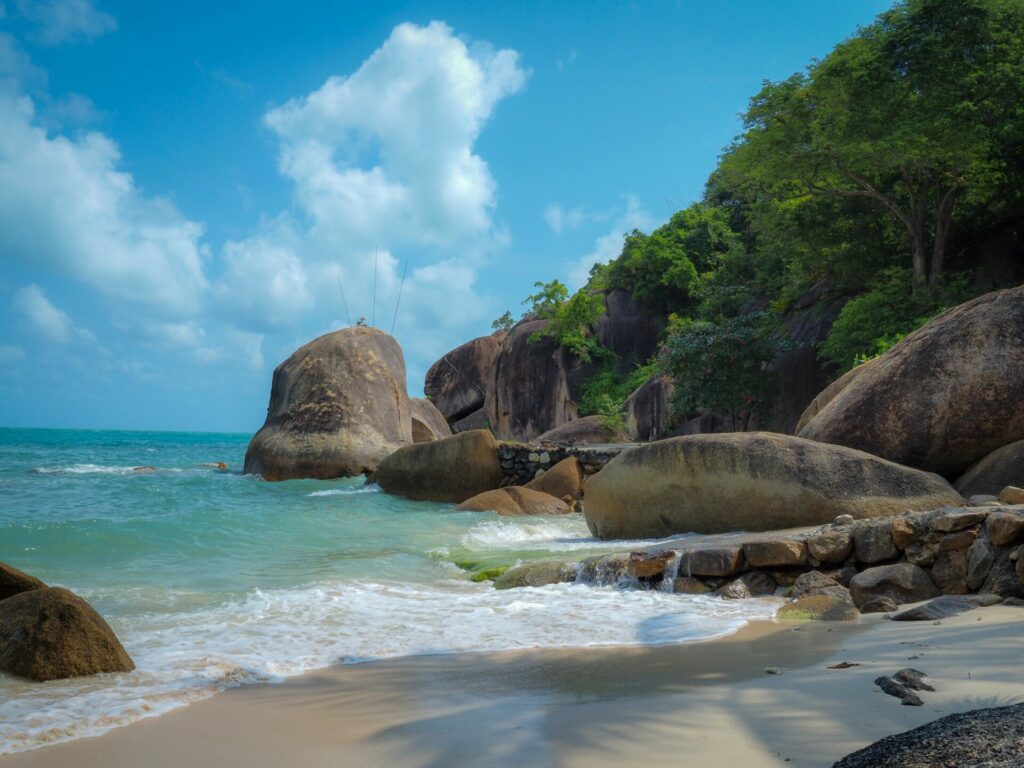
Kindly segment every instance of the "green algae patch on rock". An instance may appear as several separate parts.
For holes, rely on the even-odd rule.
[[[802,597],[792,603],[782,606],[775,617],[782,620],[797,620],[848,621],[857,619],[860,613],[849,599],[826,594],[816,594]]]

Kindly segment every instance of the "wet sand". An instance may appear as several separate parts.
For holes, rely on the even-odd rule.
[[[953,712],[1024,701],[1024,608],[994,606],[935,623],[892,623],[876,615],[846,624],[759,622],[728,638],[695,644],[642,648],[588,649],[416,657],[325,669],[280,684],[234,689],[203,702],[91,738],[0,758],[0,768],[79,766],[342,766],[574,766],[598,768],[653,761],[700,766],[824,766],[886,735],[900,732]],[[927,672],[937,692],[923,693],[924,707],[909,707],[877,690],[873,678],[909,666]],[[845,670],[826,669],[842,660],[861,664]],[[765,674],[766,667],[780,668],[781,675]]]

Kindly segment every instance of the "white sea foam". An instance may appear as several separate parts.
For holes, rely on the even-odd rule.
[[[86,463],[65,466],[51,467],[38,467],[32,470],[34,474],[61,474],[80,475],[84,474],[143,475],[152,474],[158,472],[168,472],[179,473],[183,471],[179,468],[159,468],[139,465],[133,466],[109,466]]]
[[[375,493],[382,492],[381,486],[374,484],[358,486],[321,490],[311,492],[306,496],[311,497],[347,496],[356,494]]]
[[[0,680],[4,695],[0,702],[0,755],[92,735],[205,698],[227,687],[262,681],[274,681],[340,661],[352,662],[411,655],[518,649],[678,643],[731,634],[750,620],[772,617],[776,605],[766,600],[739,601],[567,584],[496,592],[489,586],[454,580],[431,585],[362,581],[251,593],[242,601],[191,611],[148,615],[114,622],[116,630],[139,667],[134,673],[43,684]]]
[[[460,538],[461,545],[471,550],[504,549],[566,551],[605,549],[641,548],[662,542],[658,540],[607,541],[595,539],[591,535],[584,519],[579,515],[567,515],[559,518],[519,518],[497,521],[485,521],[475,525]]]

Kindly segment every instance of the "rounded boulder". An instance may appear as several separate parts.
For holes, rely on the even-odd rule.
[[[844,513],[859,519],[893,515],[909,510],[924,510],[963,503],[949,483],[934,475],[898,465],[863,452],[774,433],[751,432],[684,436],[626,449],[587,481],[584,489],[586,521],[593,534],[601,539],[662,537],[682,532],[715,533],[741,530],[762,531],[828,523]]]
[[[354,326],[322,336],[298,349],[274,371],[267,421],[248,444],[243,471],[274,481],[301,478],[326,479],[359,475],[373,471],[381,461],[399,447],[412,442],[412,428],[403,352],[395,339],[384,332],[364,326]]]

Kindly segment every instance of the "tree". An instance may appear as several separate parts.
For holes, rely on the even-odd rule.
[[[512,328],[515,323],[510,311],[506,311],[501,316],[493,321],[491,325],[492,329],[496,331],[506,331]]]
[[[766,313],[752,313],[727,320],[719,324],[703,321],[679,322],[668,341],[664,368],[675,384],[672,399],[673,416],[684,420],[706,411],[730,417],[732,428],[737,429],[742,421],[745,429],[754,417],[764,424],[770,417],[771,404],[777,389],[777,376],[768,366],[789,345],[780,338],[770,315]]]
[[[937,285],[945,268],[948,241],[961,205],[983,199],[1004,181],[1011,146],[1019,147],[1024,130],[1020,107],[1024,93],[1024,4],[1018,0],[909,0],[880,15],[876,21],[836,47],[825,59],[782,82],[765,84],[744,115],[744,132],[724,154],[718,182],[745,189],[748,194],[799,203],[822,195],[870,200],[898,222],[908,241],[915,285]]]
[[[578,291],[570,297],[566,286],[555,279],[547,283],[539,282],[534,284],[540,291],[527,297],[523,303],[529,305],[538,319],[550,321],[544,329],[531,334],[527,341],[535,342],[542,337],[552,336],[558,345],[565,347],[580,360],[588,362],[595,356],[603,356],[608,352],[593,335],[593,327],[605,309],[602,295],[585,289]]]

